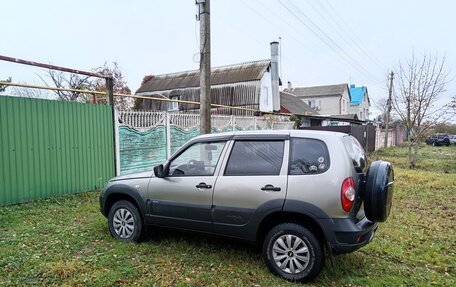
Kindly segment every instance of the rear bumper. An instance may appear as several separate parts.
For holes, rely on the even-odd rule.
[[[347,218],[348,219],[325,219],[318,221],[322,224],[325,231],[326,238],[334,255],[353,252],[368,244],[373,238],[378,227],[378,223],[374,223],[365,218],[357,223],[353,222],[352,220]]]

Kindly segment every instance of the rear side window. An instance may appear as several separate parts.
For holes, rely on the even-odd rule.
[[[289,174],[292,175],[317,174],[322,173],[328,170],[330,165],[329,153],[325,143],[319,140],[314,139],[300,138],[291,138],[291,146],[290,163]]]
[[[352,136],[344,136],[343,139],[344,144],[352,160],[354,166],[357,171],[364,171],[367,167],[367,160],[364,149],[363,148],[359,142]]]
[[[224,175],[227,176],[238,176],[261,175],[279,175],[283,161],[284,145],[284,141],[236,141],[231,152]]]

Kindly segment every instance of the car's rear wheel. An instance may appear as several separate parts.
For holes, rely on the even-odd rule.
[[[285,279],[292,281],[296,281],[307,282],[315,278],[321,271],[323,264],[323,253],[321,245],[313,233],[301,225],[292,223],[285,223],[276,226],[269,231],[265,238],[263,245],[263,257],[266,265],[271,272]]]
[[[139,242],[141,237],[142,233],[143,226],[141,217],[137,207],[130,202],[125,200],[121,200],[114,203],[109,212],[108,219],[109,230],[112,236],[119,240],[123,241],[127,241]]]
[[[375,161],[370,165],[367,175],[366,187],[364,194],[364,203],[366,216],[370,221],[377,222],[384,222],[388,218],[392,206],[392,202],[394,178],[394,173],[391,163],[384,161]]]

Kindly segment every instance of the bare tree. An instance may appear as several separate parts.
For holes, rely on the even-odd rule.
[[[59,71],[49,70],[46,73],[47,78],[49,78],[53,84],[49,85],[47,80],[38,75],[47,86],[53,86],[59,88],[67,88],[79,90],[86,90],[102,92],[106,91],[105,78],[93,78],[86,76],[82,76],[75,74],[70,74]],[[121,94],[132,94],[117,63],[113,61],[113,66],[111,67],[106,63],[102,66],[92,69],[95,72],[106,75],[110,75],[113,77],[114,87],[114,93]],[[98,103],[107,103],[107,99],[105,95],[95,95],[90,93],[86,93],[78,91],[67,91],[53,90],[59,99],[67,101],[90,102],[94,100]],[[133,99],[126,97],[115,97],[114,102],[115,107],[119,109],[126,110],[131,108],[133,104]]]
[[[111,67],[105,62],[103,66],[93,69],[95,72],[106,75],[112,75],[114,84],[113,90],[115,94],[125,94],[130,95],[131,91],[126,82],[123,75],[117,62],[113,62],[112,67]],[[130,110],[133,105],[133,99],[130,97],[114,97],[114,105],[117,109],[122,110]],[[98,78],[91,81],[91,89],[98,91],[106,91],[105,80]],[[98,96],[96,101],[103,103],[107,102],[106,96]]]
[[[0,93],[5,91],[8,86],[6,85],[0,85]],[[11,82],[12,80],[10,76],[9,78],[3,81],[4,82]]]
[[[12,90],[12,94],[19,97],[29,98],[48,99],[52,99],[52,96],[48,93],[50,92],[39,89],[28,88],[20,87],[13,87]]]
[[[440,57],[429,54],[425,54],[419,59],[414,55],[404,63],[399,63],[398,71],[396,71],[397,81],[392,99],[394,111],[400,118],[406,128],[408,147],[408,162],[409,168],[415,168],[418,158],[419,141],[422,140],[427,130],[439,122],[447,120],[449,116],[449,105],[437,106],[436,103],[439,99],[440,95],[445,92],[445,87],[448,82],[449,73],[446,69],[445,64],[445,57]]]
[[[451,101],[449,105],[450,106],[451,112],[454,115],[456,115],[456,96],[453,96]]]
[[[60,71],[53,70],[49,69],[46,73],[46,76],[51,80],[52,84],[50,85],[48,83],[44,78],[38,75],[43,82],[48,86],[52,86],[59,88],[65,88],[81,90],[88,90],[90,87],[90,77],[86,76],[82,76],[75,74],[70,74]],[[69,91],[53,90],[59,99],[65,101],[77,101],[84,102],[88,100],[88,96],[82,92],[74,91]]]

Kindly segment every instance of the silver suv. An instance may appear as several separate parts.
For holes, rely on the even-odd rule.
[[[112,178],[100,195],[100,211],[108,218],[109,232],[120,241],[139,241],[148,226],[161,226],[226,236],[253,242],[261,246],[266,265],[275,274],[289,280],[306,282],[316,277],[322,269],[324,258],[343,253],[353,252],[371,241],[379,223],[387,219],[391,207],[393,187],[393,170],[389,162],[377,161],[368,166],[364,150],[355,138],[349,135],[333,132],[292,130],[288,131],[234,132],[198,136],[185,144],[165,163],[154,168],[154,174],[151,171]]]

